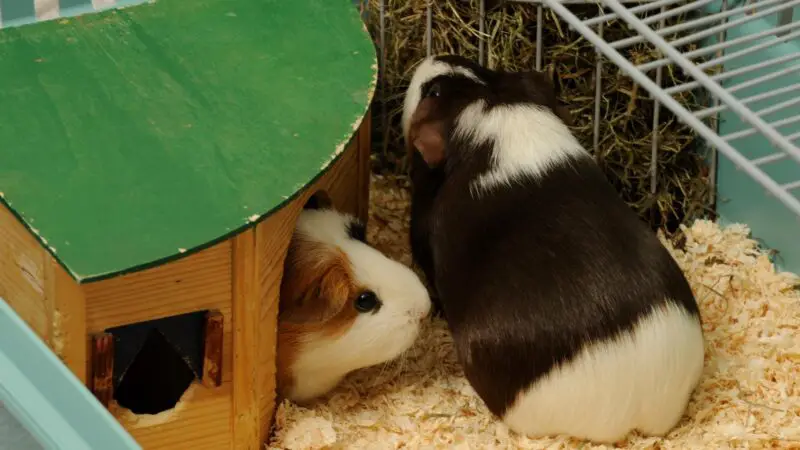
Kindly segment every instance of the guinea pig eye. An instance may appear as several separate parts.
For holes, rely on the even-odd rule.
[[[356,299],[354,304],[357,311],[362,313],[366,313],[372,311],[376,311],[381,307],[381,303],[377,296],[374,292],[368,290],[361,293]]]
[[[428,97],[439,97],[441,94],[441,88],[439,83],[438,82],[429,86],[426,92],[425,96]]]

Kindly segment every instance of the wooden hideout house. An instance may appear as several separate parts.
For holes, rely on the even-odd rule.
[[[377,78],[376,51],[355,5],[349,0],[232,0],[129,2],[66,1],[44,15],[32,1],[28,13],[2,5],[0,12],[0,287],[0,296],[144,449],[259,449],[268,436],[275,407],[275,361],[278,297],[283,261],[298,213],[313,193],[323,191],[337,208],[367,219],[369,178],[369,108]]]

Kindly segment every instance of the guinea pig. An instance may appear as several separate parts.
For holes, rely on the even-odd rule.
[[[300,213],[288,250],[281,284],[278,322],[277,369],[278,396],[299,403],[309,402],[331,391],[349,372],[395,359],[416,341],[423,320],[429,315],[431,303],[427,290],[418,277],[410,268],[388,257],[366,243],[365,227],[359,220],[324,204],[305,209]]]
[[[624,203],[595,162],[571,132],[551,79],[538,72],[512,72],[487,69],[461,56],[445,55],[425,58],[415,70],[405,95],[402,123],[405,142],[418,161],[411,166],[413,201],[422,201],[415,230],[417,253],[428,259],[428,271],[453,337],[456,353],[468,381],[491,412],[505,422],[512,431],[531,437],[564,435],[601,443],[617,442],[635,430],[647,436],[664,436],[679,423],[704,367],[704,338],[698,304],[682,271],[652,230]]]
[[[443,172],[441,167],[427,167],[419,152],[409,152],[407,159],[410,163],[411,193],[409,241],[413,262],[422,272],[428,282],[429,292],[431,298],[434,314],[441,315],[443,311],[435,291],[433,269],[433,262],[429,243],[430,213],[433,201],[436,197],[436,193],[443,180]]]

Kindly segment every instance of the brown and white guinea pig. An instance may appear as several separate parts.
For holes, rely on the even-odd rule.
[[[680,421],[703,370],[704,340],[698,306],[683,273],[652,231],[626,205],[566,125],[551,80],[537,72],[505,72],[487,69],[459,56],[447,55],[427,58],[416,68],[406,93],[403,116],[404,135],[412,157],[412,201],[422,202],[415,212],[416,259],[428,257],[427,266],[468,381],[489,408],[515,432],[533,437],[566,435],[598,442],[616,442],[635,429],[646,435],[664,436]]]
[[[312,203],[299,214],[285,262],[280,295],[277,354],[278,377],[278,392],[281,397],[300,403],[308,402],[330,391],[350,372],[394,359],[410,347],[417,338],[421,322],[430,313],[431,303],[425,287],[413,271],[401,263],[391,259],[366,243],[365,228],[360,221],[327,205],[316,206]]]

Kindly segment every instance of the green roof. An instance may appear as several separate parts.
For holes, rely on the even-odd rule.
[[[128,8],[0,30],[0,197],[78,281],[90,281],[158,264],[226,238],[272,212],[320,175],[338,156],[362,120],[372,96],[377,75],[375,48],[352,0],[159,0]]]

